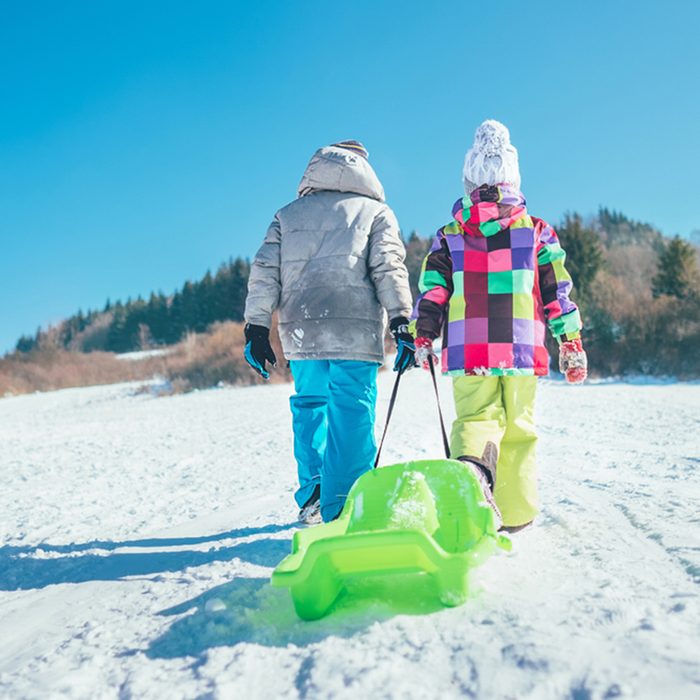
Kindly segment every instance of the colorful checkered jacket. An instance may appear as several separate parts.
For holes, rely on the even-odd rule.
[[[489,186],[485,185],[455,203],[452,222],[439,230],[423,265],[419,283],[420,293],[412,317],[412,329],[415,335],[435,339],[442,333],[442,372],[451,375],[547,375],[549,366],[549,358],[545,345],[545,323],[559,343],[580,337],[581,321],[578,309],[569,297],[572,285],[570,276],[564,267],[565,255],[553,228],[543,221],[528,214],[524,197],[518,190],[506,185]]]

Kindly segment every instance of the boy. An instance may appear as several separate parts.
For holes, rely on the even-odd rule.
[[[268,339],[272,313],[278,308],[280,339],[294,379],[296,393],[291,399],[295,456],[298,466],[299,488],[295,494],[301,522],[331,521],[339,515],[350,487],[359,476],[372,467],[376,451],[374,432],[377,370],[384,359],[385,310],[388,314],[398,352],[394,370],[401,372],[415,365],[413,339],[407,329],[412,301],[397,219],[384,200],[384,190],[369,162],[367,150],[358,141],[342,141],[315,152],[298,187],[298,198],[277,212],[252,266],[246,305],[246,359],[263,377],[267,377],[266,361],[277,362]]]

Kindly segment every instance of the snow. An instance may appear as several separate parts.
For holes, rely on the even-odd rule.
[[[139,361],[152,358],[166,356],[172,354],[172,349],[166,348],[157,348],[155,349],[129,352],[117,354],[116,359],[123,361]]]
[[[444,610],[429,596],[414,598],[399,579],[366,602],[347,596],[331,616],[310,624],[296,619],[287,591],[269,588],[268,574],[288,551],[295,524],[288,385],[206,391],[157,399],[129,384],[0,399],[0,697],[5,698],[424,698],[700,698],[700,386],[603,384],[575,387],[543,380],[539,393],[540,457],[543,512],[535,528],[514,536],[514,552],[489,559],[480,572],[480,588],[464,606]],[[428,374],[414,370],[403,383],[383,463],[440,456],[441,442]],[[393,377],[387,372],[380,377],[380,418],[384,417]],[[443,380],[441,390],[449,414],[450,382]]]
[[[421,498],[420,488],[421,482],[426,482],[424,474],[414,471],[407,471],[401,480],[397,482],[395,490],[388,501],[391,509],[391,516],[386,526],[390,529],[418,529],[426,525],[431,515],[437,524],[436,508],[434,498],[427,503]]]

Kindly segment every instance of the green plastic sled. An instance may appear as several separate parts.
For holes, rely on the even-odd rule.
[[[443,605],[454,606],[464,602],[468,594],[470,570],[482,563],[498,548],[509,550],[511,545],[509,538],[498,533],[493,511],[485,502],[481,486],[472,472],[459,461],[442,459],[408,462],[372,470],[360,477],[350,491],[344,509],[336,521],[295,532],[292,543],[292,553],[279,564],[272,574],[272,585],[290,588],[297,615],[306,620],[318,619],[328,612],[347,582],[352,578],[401,574],[426,574],[432,577],[439,600]]]

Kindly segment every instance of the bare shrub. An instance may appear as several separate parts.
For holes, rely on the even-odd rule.
[[[57,342],[55,334],[47,333],[39,349],[26,353],[15,353],[0,360],[0,396],[84,386],[107,384],[129,381],[143,381],[159,375],[168,379],[169,390],[161,393],[177,393],[221,385],[246,385],[266,383],[246,363],[243,356],[245,341],[242,323],[225,322],[213,325],[207,333],[201,334],[190,333],[166,355],[126,361],[111,353],[99,352],[84,353],[64,351]],[[275,325],[270,336],[278,359],[278,368],[271,370],[271,382],[276,383],[289,381],[290,375],[277,335]]]
[[[25,354],[16,353],[0,360],[0,396],[75,387],[139,380],[147,378],[151,371],[147,363],[132,363],[119,361],[112,353],[89,353],[69,352],[50,345]]]
[[[608,273],[622,282],[624,282],[625,289],[636,298],[646,299],[651,297],[651,281],[656,272],[658,256],[651,248],[636,245],[631,245],[624,247],[616,247],[606,252],[606,265]]]
[[[162,373],[170,379],[175,387],[177,380],[181,389],[195,389],[212,387],[220,384],[245,385],[265,383],[246,363],[243,356],[245,341],[242,323],[224,322],[213,326],[207,334],[190,334],[179,344],[175,347],[174,352],[162,359]],[[272,326],[271,339],[278,361],[278,368],[271,371],[270,381],[275,383],[289,381],[290,377],[277,335],[276,325]]]
[[[82,331],[74,336],[69,345],[69,350],[88,352],[98,351],[104,348],[107,344],[110,326],[114,315],[110,312],[106,312],[99,315]]]

